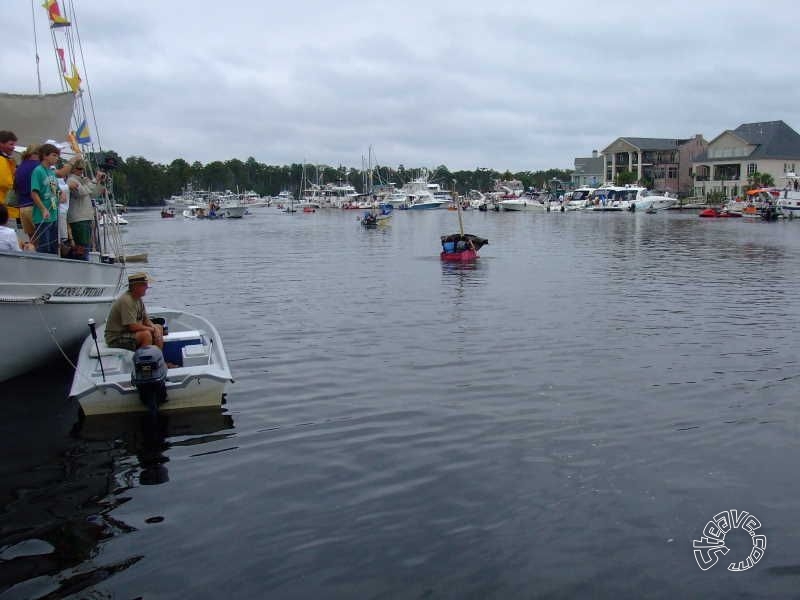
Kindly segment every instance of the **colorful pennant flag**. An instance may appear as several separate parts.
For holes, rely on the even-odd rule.
[[[48,12],[49,17],[52,28],[69,26],[71,24],[69,20],[62,16],[57,0],[46,0],[42,5]]]
[[[67,72],[65,59],[64,50],[61,48],[56,48],[59,58],[62,74],[66,74]]]
[[[81,81],[82,81],[78,72],[75,64],[73,62],[72,67],[72,75],[70,76],[64,75],[64,78],[73,92],[77,94],[79,92]]]
[[[76,139],[79,144],[87,144],[91,143],[91,138],[89,130],[88,125],[85,119],[84,119],[78,128],[76,132]]]

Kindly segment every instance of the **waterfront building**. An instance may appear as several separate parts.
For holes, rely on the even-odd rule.
[[[598,187],[605,181],[604,168],[604,158],[598,155],[598,151],[593,149],[591,157],[576,157],[574,160],[574,170],[571,176],[570,184],[572,188],[585,187]]]
[[[682,196],[691,194],[693,187],[692,170],[692,161],[703,154],[708,144],[702,135],[698,134],[690,138],[657,138],[619,137],[602,151],[605,164],[605,177],[607,182],[614,182],[617,176],[624,172],[633,172],[636,176],[636,181],[658,191]]]
[[[744,187],[755,173],[768,174],[772,176],[775,183],[779,187],[784,185],[787,179],[786,173],[796,174],[800,163],[800,135],[781,120],[765,122],[745,123],[733,130],[726,130],[713,139],[708,145],[707,150],[695,158],[692,170],[694,177],[694,195],[705,198],[714,193],[720,193],[727,198],[732,198],[741,194]]]

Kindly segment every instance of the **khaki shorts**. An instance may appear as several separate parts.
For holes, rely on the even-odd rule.
[[[35,229],[32,216],[33,210],[33,206],[27,206],[19,208],[20,214],[20,218],[24,232],[28,235],[29,239],[32,239]]]
[[[137,347],[136,339],[134,333],[125,332],[106,338],[106,345],[111,348],[123,348],[131,351],[135,351]]]

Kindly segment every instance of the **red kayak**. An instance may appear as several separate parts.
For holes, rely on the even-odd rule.
[[[730,212],[726,210],[721,211],[713,208],[707,208],[699,213],[699,217],[708,218],[738,218],[742,217],[742,213]]]

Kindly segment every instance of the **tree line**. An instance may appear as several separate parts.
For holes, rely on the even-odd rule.
[[[307,181],[328,183],[345,182],[351,184],[360,192],[366,192],[368,184],[367,171],[343,166],[333,167],[325,165],[295,164],[278,166],[259,163],[252,156],[244,161],[233,159],[202,164],[196,161],[191,164],[179,158],[166,165],[152,162],[143,157],[133,156],[123,160],[114,150],[90,155],[93,162],[112,174],[115,201],[134,206],[158,206],[173,195],[179,194],[189,184],[196,190],[233,191],[253,191],[262,196],[274,196],[284,189],[297,195],[304,173]],[[486,168],[477,168],[473,171],[464,170],[451,172],[446,166],[442,165],[428,170],[429,180],[448,190],[455,188],[460,195],[470,190],[491,191],[496,180],[519,180],[525,188],[545,189],[569,183],[571,171],[559,169],[513,173],[507,170],[502,172]],[[373,167],[371,184],[376,185],[394,183],[398,188],[420,175],[421,168],[408,168],[401,164],[397,168],[385,167]]]

